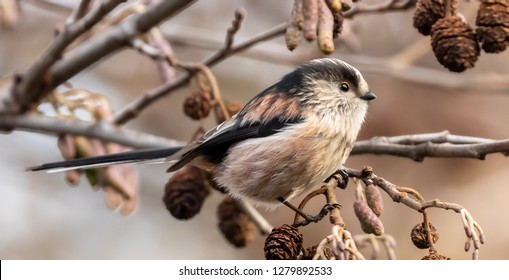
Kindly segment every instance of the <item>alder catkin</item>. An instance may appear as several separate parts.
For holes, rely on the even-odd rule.
[[[334,18],[331,11],[327,6],[324,0],[318,0],[319,12],[318,30],[317,28],[318,36],[318,42],[319,48],[321,52],[328,55],[333,53],[334,51],[333,33],[334,29]]]

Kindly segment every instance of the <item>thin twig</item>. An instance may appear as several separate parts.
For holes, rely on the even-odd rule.
[[[126,146],[136,148],[150,148],[165,147],[182,146],[186,143],[179,141],[156,136],[149,134],[139,132],[122,127],[115,126],[108,122],[98,122],[94,123],[81,121],[62,120],[55,118],[40,115],[30,114],[22,115],[8,115],[0,117],[0,130],[9,130],[14,129],[24,131],[28,131],[54,135],[63,134],[81,135],[101,140],[120,144]]]
[[[4,96],[0,102],[0,112],[23,112],[28,109],[31,104],[41,98],[50,91],[53,87],[48,87],[52,82],[53,77],[48,73],[49,69],[58,61],[60,60],[65,49],[77,38],[98,22],[113,9],[126,0],[111,0],[98,5],[93,10],[77,21],[68,25],[64,28],[63,32],[59,33],[51,45],[31,67],[23,74],[19,76],[8,96]],[[41,89],[44,89],[41,94]]]
[[[448,134],[443,132],[438,133],[406,135],[390,137],[376,137],[369,140],[357,141],[351,155],[370,154],[399,156],[406,157],[416,160],[426,157],[447,158],[453,157],[466,158],[482,158],[479,156],[494,153],[509,153],[509,140],[494,140],[483,138]],[[48,134],[55,134],[64,133],[87,136],[124,145],[135,148],[150,148],[179,145],[183,143],[174,140],[170,140],[152,135],[123,129],[115,126],[102,123],[98,125],[85,122],[72,122],[59,120],[48,117],[32,115],[24,116],[1,116],[0,121],[0,131],[19,130],[28,130]],[[437,147],[432,149],[422,147]],[[126,134],[122,131],[131,131]],[[412,145],[413,141],[418,145]]]
[[[76,22],[84,16],[89,8],[90,4],[91,4],[92,0],[82,0],[76,9],[73,10],[73,11],[66,22],[67,25],[71,24]]]
[[[298,207],[299,210],[303,210],[306,204],[313,198],[317,196],[325,194],[326,190],[326,188],[327,187],[323,186],[322,187],[311,192],[301,201]],[[298,224],[301,217],[301,215],[300,214],[296,212],[294,216],[293,224]]]
[[[151,90],[128,105],[115,116],[114,122],[117,124],[123,124],[136,117],[147,107],[156,101],[177,89],[187,85],[191,79],[196,73],[188,72],[176,79],[171,83],[160,86]],[[200,64],[212,67],[225,59],[239,52],[241,52],[259,43],[284,34],[286,29],[287,23],[282,23],[238,45],[230,48],[223,48],[201,62]]]
[[[474,250],[472,256],[475,260],[478,256],[478,250],[480,246],[484,241],[484,235],[482,230],[477,223],[463,206],[453,203],[443,202],[437,199],[426,201],[422,201],[416,197],[421,195],[415,197],[409,195],[405,192],[400,192],[400,187],[374,174],[371,167],[367,166],[362,170],[358,170],[347,168],[342,169],[351,177],[361,179],[366,184],[373,184],[379,187],[387,193],[393,200],[393,201],[402,203],[415,211],[422,212],[426,209],[431,208],[438,208],[446,210],[452,210],[460,214],[467,238],[474,246]],[[465,246],[466,252],[471,247]]]
[[[434,246],[434,242],[431,231],[430,226],[428,214],[425,208],[422,212],[423,216],[423,223],[427,239],[428,239],[429,247],[431,250],[435,250]]]
[[[262,235],[266,235],[270,234],[273,228],[273,227],[250,203],[243,199],[238,200],[239,204],[245,212],[249,215],[260,231]]]
[[[507,93],[509,89],[509,75],[505,74],[484,73],[473,75],[458,75],[440,70],[423,67],[415,65],[410,65],[408,61],[402,60],[397,57],[380,57],[342,53],[340,53],[341,59],[355,66],[363,73],[368,74],[388,76],[396,79],[415,83],[435,86],[458,90],[468,94]],[[225,43],[215,39],[217,35],[206,30],[197,28],[184,27],[181,29],[172,31],[167,37],[175,44],[179,44],[187,46],[192,46],[209,50],[216,49]],[[278,51],[278,43],[266,43],[264,48],[258,48],[246,53],[241,53],[239,55],[259,61],[263,61],[272,64],[294,66],[299,65],[306,61],[309,57],[296,56],[286,51]],[[194,38],[189,36],[189,34],[201,34],[200,37]]]
[[[162,1],[148,8],[142,13],[133,15],[124,21],[78,46],[66,58],[60,59],[62,51],[78,36],[87,30],[105,15],[105,11],[110,11],[123,0],[111,0],[101,5],[97,8],[100,12],[91,11],[75,24],[70,27],[58,37],[38,62],[33,65],[25,74],[18,78],[18,82],[8,96],[4,95],[0,101],[0,113],[17,113],[26,111],[32,104],[48,94],[51,90],[102,58],[128,45],[131,38],[145,32],[165,19],[170,18],[195,1],[191,0]]]
[[[202,64],[198,64],[197,67],[205,77],[209,85],[212,96],[219,106],[223,115],[226,119],[230,119],[230,115],[223,99],[216,79],[215,76],[210,69],[210,68]]]
[[[395,252],[396,242],[394,238],[390,235],[385,234],[380,236],[376,236],[372,234],[362,234],[358,235],[355,235],[353,238],[358,248],[363,248],[369,245],[373,248],[372,256],[371,259],[377,259],[380,250],[378,242],[380,242],[384,245],[385,251],[386,249],[388,259],[395,260],[396,256]]]
[[[440,132],[442,133],[425,134],[407,135],[391,137],[376,137],[369,140],[357,141],[351,153],[352,155],[365,154],[390,155],[409,158],[418,161],[423,161],[425,157],[456,158],[462,158],[485,159],[486,155],[496,153],[501,153],[507,156],[509,153],[509,139],[496,140],[474,137],[451,135],[447,132]]]
[[[231,49],[233,45],[234,39],[236,34],[240,29],[243,22],[246,16],[246,11],[242,8],[240,8],[235,11],[235,17],[230,28],[227,31],[226,41],[224,49]]]

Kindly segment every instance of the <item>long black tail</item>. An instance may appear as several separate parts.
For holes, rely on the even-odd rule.
[[[151,161],[159,159],[163,160],[168,157],[179,151],[182,147],[173,147],[169,148],[160,148],[136,150],[125,152],[98,156],[85,158],[80,158],[66,161],[54,162],[26,168],[26,171],[40,171],[45,170],[49,172],[57,172],[78,169],[87,169],[96,167],[112,165],[116,164],[137,162],[144,161]]]

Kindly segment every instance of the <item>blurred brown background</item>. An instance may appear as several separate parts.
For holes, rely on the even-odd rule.
[[[60,159],[55,137],[23,132],[0,135],[0,178],[0,259],[263,259],[263,237],[259,236],[248,248],[236,249],[227,243],[217,229],[216,207],[222,197],[217,192],[207,199],[201,213],[190,221],[177,221],[168,214],[161,201],[166,175],[164,166],[138,166],[141,182],[140,204],[136,212],[127,218],[106,209],[101,192],[94,192],[85,182],[75,188],[67,187],[62,174],[24,173],[24,167]],[[379,98],[371,104],[367,120],[359,138],[445,131],[457,134],[499,139],[509,138],[509,92],[445,88],[433,83],[418,83],[385,75],[384,63],[374,69],[368,68],[370,56],[388,60],[417,41],[425,39],[412,26],[412,10],[394,13],[362,15],[354,19],[361,48],[355,55],[346,47],[338,45],[334,56],[358,66]],[[509,259],[509,245],[506,200],[509,195],[509,159],[501,155],[489,155],[485,161],[466,159],[426,159],[423,163],[387,156],[355,156],[346,161],[349,167],[373,166],[376,173],[394,183],[415,188],[427,199],[437,198],[465,206],[485,230],[488,242],[480,250],[480,259]],[[292,1],[200,1],[162,26],[165,33],[183,43],[173,45],[177,57],[184,61],[199,61],[221,46],[236,8],[245,7],[248,16],[235,41],[239,42],[288,19]],[[213,68],[224,96],[231,100],[245,102],[294,67],[284,62],[298,59],[315,48],[314,44],[303,43],[295,54],[286,50],[282,36],[231,58]],[[103,93],[112,99],[115,109],[119,109],[147,90],[160,84],[154,62],[129,49],[118,53],[81,73],[71,80],[75,87]],[[0,29],[0,77],[25,70],[51,42],[55,26],[66,19],[66,14],[58,11],[49,12],[21,2],[22,16],[15,27]],[[182,100],[192,90],[188,88],[176,92],[149,108],[137,119],[129,123],[128,127],[171,138],[187,141],[200,124],[182,116]],[[414,248],[409,238],[411,228],[420,221],[421,215],[403,205],[394,203],[385,195],[385,211],[382,217],[386,232],[397,240],[397,256],[401,259],[420,259],[427,251]],[[465,236],[459,215],[451,211],[432,209],[431,220],[442,236],[436,245],[440,252],[454,259],[469,259],[472,255],[463,251]],[[507,75],[509,71],[509,51],[496,55],[482,54],[475,68],[454,76],[474,79],[482,75]],[[360,227],[352,211],[354,189],[352,185],[345,191],[337,191],[339,202],[344,206],[343,215],[350,231],[360,233]],[[305,246],[314,244],[330,233],[330,224],[324,222],[303,228]],[[288,209],[280,208],[272,213],[262,212],[274,226],[292,222],[293,216]],[[447,80],[448,71],[441,67],[428,46],[428,52],[414,64],[441,72]],[[463,13],[470,22],[474,22],[477,3],[461,3]],[[77,1],[58,1],[65,5],[74,6]],[[196,47],[196,42],[204,42],[209,48]],[[209,129],[214,122],[208,121],[204,125]]]

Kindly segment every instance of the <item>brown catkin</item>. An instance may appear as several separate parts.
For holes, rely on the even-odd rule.
[[[334,51],[333,32],[334,34],[334,18],[331,11],[327,6],[324,0],[318,0],[319,12],[319,17],[317,33],[318,31],[318,37],[317,41],[319,46],[320,51],[324,54],[332,54]]]
[[[434,24],[431,30],[431,38],[432,48],[437,59],[442,65],[451,71],[456,72],[462,72],[469,68],[473,68],[478,58],[480,51],[476,36],[472,28],[459,17],[457,15],[440,19]]]
[[[317,35],[318,15],[318,2],[320,1],[314,0],[303,0],[303,15],[304,19],[303,30],[304,37],[309,43],[315,40]]]
[[[370,185],[367,185],[365,190],[366,200],[368,205],[373,212],[379,217],[380,217],[383,211],[384,206],[383,205],[383,201],[380,189],[374,185],[372,184],[368,184]]]
[[[302,31],[304,23],[304,18],[302,10],[303,0],[295,0],[292,7],[291,16],[291,24],[287,28],[285,36],[285,40],[288,50],[292,51],[297,48],[301,40],[302,35]]]

